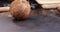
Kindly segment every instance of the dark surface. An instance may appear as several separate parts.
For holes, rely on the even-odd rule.
[[[11,17],[4,16],[0,16],[0,32],[60,32],[60,19],[50,15],[40,15],[38,16],[32,16],[25,20],[21,21],[13,21],[13,18]]]
[[[0,7],[8,6],[8,4],[12,4],[10,3],[14,0],[0,0]]]

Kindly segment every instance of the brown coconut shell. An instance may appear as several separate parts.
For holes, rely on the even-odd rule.
[[[29,2],[26,0],[15,0],[11,3],[10,7],[10,11],[9,11],[13,17],[15,17],[17,19],[25,19],[29,17],[31,10],[31,8]]]

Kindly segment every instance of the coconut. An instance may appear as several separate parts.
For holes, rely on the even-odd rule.
[[[14,0],[10,5],[10,10],[9,11],[14,18],[19,19],[25,19],[29,17],[31,10],[31,8],[29,2],[26,0]]]

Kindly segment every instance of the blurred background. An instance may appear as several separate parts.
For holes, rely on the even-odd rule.
[[[58,8],[59,8],[59,6],[60,4],[56,4],[57,2],[55,2],[55,4],[54,3],[51,3],[51,1],[53,1],[54,2],[55,0],[51,0],[51,1],[50,0],[48,0],[48,2],[50,1],[51,4],[53,5],[50,5],[50,4],[46,3],[47,2],[47,0],[40,1],[41,0],[35,1],[35,0],[29,0],[31,6],[31,14],[28,19],[25,20],[17,20],[12,18],[13,18],[9,12],[0,12],[0,32],[60,32],[60,12],[57,12],[60,11],[59,9],[57,9],[57,6],[58,6]],[[8,7],[11,3],[14,0],[0,0],[0,7]],[[56,0],[56,1],[60,1],[60,0]],[[46,1],[45,3],[44,1]],[[44,3],[43,2],[44,2]],[[58,17],[57,16],[58,16]]]

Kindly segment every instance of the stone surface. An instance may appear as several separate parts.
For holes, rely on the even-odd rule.
[[[13,17],[4,16],[0,16],[0,32],[60,32],[60,19],[56,17],[54,17],[54,16],[50,14],[51,15],[47,14],[49,15],[40,15],[42,14],[35,16],[30,16],[28,19],[19,21],[17,20],[13,20]]]

